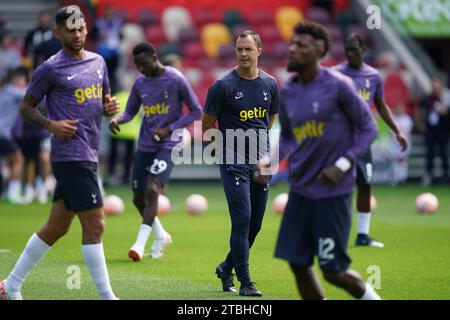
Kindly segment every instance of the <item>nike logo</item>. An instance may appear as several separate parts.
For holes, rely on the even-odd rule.
[[[148,94],[143,94],[145,95],[141,95],[141,98],[144,98],[148,96]]]
[[[67,80],[71,80],[77,76],[77,74],[75,74],[71,76],[67,76]]]
[[[243,97],[244,96],[242,92],[238,92],[234,98],[237,100]]]
[[[264,187],[264,191],[268,191],[269,189],[269,187]]]

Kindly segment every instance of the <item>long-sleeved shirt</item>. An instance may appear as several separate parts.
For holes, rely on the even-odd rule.
[[[322,68],[312,82],[305,84],[298,83],[295,77],[283,86],[280,113],[281,134],[280,143],[280,158],[284,158],[290,152],[290,182],[292,191],[309,198],[318,199],[351,193],[354,185],[354,170],[347,171],[337,185],[332,187],[317,179],[320,172],[325,168],[333,165],[340,157],[344,156],[354,163],[356,159],[367,151],[372,141],[376,138],[377,130],[369,110],[359,94],[350,78],[330,69]]]

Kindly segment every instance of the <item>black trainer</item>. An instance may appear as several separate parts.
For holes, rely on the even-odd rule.
[[[215,273],[219,279],[221,279],[222,284],[222,288],[224,292],[237,292],[236,288],[233,281],[234,277],[233,273],[228,274],[221,268],[220,264],[216,269]]]
[[[262,293],[255,287],[253,282],[249,282],[251,283],[247,286],[241,286],[239,294],[241,296],[249,296],[258,297],[262,296]]]
[[[355,246],[368,246],[382,248],[384,247],[384,244],[371,238],[369,235],[365,234],[357,234],[357,237],[355,242]]]

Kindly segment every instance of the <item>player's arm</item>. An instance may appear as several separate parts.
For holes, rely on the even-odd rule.
[[[377,129],[370,111],[350,80],[339,81],[338,95],[338,100],[339,106],[351,123],[357,130],[354,130],[354,136],[353,143],[348,149],[343,151],[343,156],[336,160],[334,164],[322,170],[319,174],[317,178],[330,186],[334,186],[339,182],[346,172],[350,170],[356,158],[364,154],[369,149],[371,144],[377,136]]]
[[[112,97],[108,94],[103,97],[103,115],[109,117],[114,115],[120,112],[120,105],[116,97]]]
[[[72,137],[77,130],[76,124],[80,121],[76,120],[61,120],[57,121],[51,120],[44,116],[36,107],[39,104],[40,100],[35,98],[29,94],[26,94],[22,103],[19,110],[20,114],[26,122],[30,123],[38,127],[46,129],[53,133],[57,136],[61,138],[68,139]]]
[[[273,125],[274,121],[275,123],[276,118],[276,114],[274,114],[270,116],[269,119],[269,129],[271,129]]]
[[[383,98],[375,98],[374,101],[376,107],[378,112],[382,118],[385,122],[395,134],[397,140],[401,146],[402,147],[402,151],[404,151],[408,148],[408,144],[407,140],[398,127],[393,117],[392,113]]]
[[[218,80],[209,88],[204,108],[203,112],[202,121],[202,130],[203,134],[210,129],[216,129],[216,122],[220,115],[223,102],[223,97],[221,87],[221,82],[222,81]]]
[[[216,121],[218,120],[218,116],[214,116],[204,112],[202,118],[202,130],[203,134],[210,129],[215,129],[216,127]]]
[[[138,112],[140,107],[141,103],[140,97],[135,85],[134,85],[127,101],[126,107],[124,113],[111,120],[108,127],[111,133],[116,134],[120,131],[120,125],[125,123],[131,121]]]
[[[189,112],[166,127],[162,128],[155,128],[155,132],[159,137],[159,139],[163,139],[174,131],[178,129],[185,128],[191,124],[195,121],[201,118],[201,109],[200,104],[197,97],[189,83],[186,78],[180,75],[179,82],[179,91],[181,99],[187,106],[189,110]]]

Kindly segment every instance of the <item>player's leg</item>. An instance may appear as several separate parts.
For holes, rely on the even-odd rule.
[[[312,269],[315,254],[312,230],[313,218],[314,213],[311,200],[301,196],[291,191],[289,194],[288,202],[283,216],[279,232],[275,252],[275,256],[288,261],[295,276],[298,289],[300,294],[303,299],[323,299],[324,297],[322,288],[317,278]]]
[[[223,291],[236,291],[232,281],[232,270],[234,266],[238,280],[241,282],[241,288],[249,287],[252,284],[249,272],[249,244],[248,240],[251,216],[250,189],[250,181],[246,181],[236,172],[234,172],[232,167],[223,165],[219,168],[228,206],[231,222],[230,251],[226,258],[216,269],[216,273],[222,282]]]
[[[21,297],[20,291],[24,282],[31,271],[45,255],[50,249],[53,244],[60,238],[66,234],[69,229],[74,217],[74,213],[66,210],[62,199],[59,199],[53,203],[48,220],[28,241],[24,249],[15,266],[5,281],[5,290],[10,299],[20,299]]]
[[[23,170],[24,162],[24,158],[21,152],[17,147],[15,150],[7,156],[7,160],[10,171],[10,179],[8,184],[7,195],[7,199],[12,203],[22,203],[22,198],[20,193],[21,189],[21,179]]]
[[[170,157],[170,151],[164,150],[154,154],[138,152],[136,155],[133,168],[133,181],[134,203],[143,217],[143,221],[140,227],[136,241],[129,251],[129,257],[135,261],[139,261],[142,257],[144,253],[145,247],[152,229],[155,233],[155,240],[152,246],[151,258],[160,258],[163,254],[165,246],[172,243],[172,238],[164,229],[160,221],[156,216],[158,208],[158,197],[161,192],[163,184],[167,182],[173,167]]]
[[[251,182],[251,217],[249,233],[249,247],[251,248],[255,240],[257,235],[261,229],[264,216],[269,193],[269,183],[265,184],[259,184],[255,182]]]
[[[322,286],[312,266],[310,267],[302,267],[291,263],[290,266],[293,273],[295,277],[298,290],[301,296],[305,300],[323,300],[325,297]]]
[[[90,272],[93,281],[102,300],[115,300],[117,299],[111,288],[102,241],[105,226],[103,210],[100,206],[99,208],[76,212],[81,223],[82,229],[82,253],[86,264]]]
[[[167,187],[174,164],[172,160],[172,154],[171,150],[161,149],[163,150],[158,151],[154,160],[148,171],[149,175],[149,180],[148,184],[153,186],[152,189],[158,191],[152,213],[153,220],[151,225],[154,233],[154,241],[151,248],[151,252],[150,256],[154,259],[161,258],[163,255],[165,247],[173,242],[172,237],[164,228],[160,220],[157,216],[158,206],[158,197],[164,190],[167,191]]]
[[[124,169],[124,173],[122,179],[122,183],[125,184],[129,184],[131,166],[132,166],[134,150],[134,140],[124,140],[125,142],[126,148],[124,164],[125,168]]]
[[[435,139],[432,128],[427,128],[427,132],[425,133],[426,153],[426,171],[422,179],[422,183],[424,186],[428,186],[432,183],[433,171],[433,164],[435,148]]]
[[[384,247],[383,243],[374,240],[369,236],[371,217],[372,217],[371,208],[371,199],[372,191],[371,189],[373,168],[371,152],[369,152],[362,157],[358,159],[356,164],[357,174],[356,182],[357,186],[357,237],[355,243],[358,246],[365,246]]]
[[[343,289],[356,298],[361,299],[379,299],[379,297],[373,289],[363,281],[359,274],[349,268],[351,260],[346,251],[348,239],[351,227],[351,194],[324,199],[315,200],[314,205],[314,226],[313,230],[318,259],[325,279],[332,284]]]

